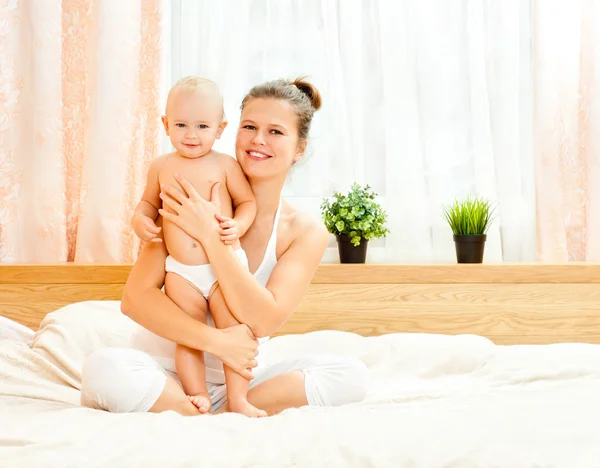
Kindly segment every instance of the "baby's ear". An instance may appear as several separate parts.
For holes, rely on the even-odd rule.
[[[218,128],[217,135],[216,139],[220,139],[221,136],[228,123],[225,119],[219,126]]]
[[[169,134],[168,124],[168,120],[167,120],[166,116],[162,116],[161,119],[166,132],[167,137]]]

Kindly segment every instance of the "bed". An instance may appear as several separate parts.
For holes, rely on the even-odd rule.
[[[344,407],[291,409],[271,418],[252,420],[233,414],[187,419],[170,412],[159,414],[112,414],[79,407],[80,368],[84,357],[98,347],[124,345],[134,324],[119,312],[119,301],[130,265],[0,265],[0,315],[26,327],[19,330],[20,339],[0,339],[0,458],[2,466],[141,466],[282,467],[286,466],[479,467],[600,467],[600,264],[574,263],[561,265],[540,264],[426,265],[321,265],[301,305],[283,329],[265,345],[270,360],[301,352],[330,353],[359,357],[370,367],[371,381],[365,402]]]

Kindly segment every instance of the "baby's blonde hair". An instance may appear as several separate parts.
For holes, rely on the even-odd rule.
[[[198,76],[187,76],[180,79],[173,85],[168,94],[167,103],[173,92],[179,89],[183,89],[200,93],[210,93],[217,99],[222,111],[222,117],[223,121],[225,118],[223,98],[219,88],[216,83],[211,80],[210,79]]]

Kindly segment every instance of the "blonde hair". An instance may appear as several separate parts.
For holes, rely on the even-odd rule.
[[[223,121],[225,118],[223,97],[217,84],[207,78],[196,76],[187,76],[178,80],[171,88],[167,97],[167,103],[175,91],[181,89],[201,93],[206,93],[211,95],[216,98],[222,110],[222,117]]]
[[[281,100],[285,100],[293,106],[297,117],[298,129],[298,135],[301,140],[307,140],[314,112],[320,109],[322,101],[320,93],[315,86],[305,80],[305,77],[299,77],[292,81],[282,79],[271,81],[254,86],[244,98],[241,105],[242,111],[250,99],[257,98],[267,98]]]

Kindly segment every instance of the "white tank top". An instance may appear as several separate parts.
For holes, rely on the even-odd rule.
[[[279,223],[280,212],[282,203],[280,200],[275,216],[272,232],[267,245],[263,259],[257,270],[253,274],[260,284],[265,288],[271,274],[277,263],[276,251],[277,241],[277,230]]]
[[[133,348],[149,353],[165,370],[176,373],[175,358],[175,354],[176,344],[155,334],[141,326],[138,326],[132,335],[131,344]],[[280,200],[275,217],[272,231],[261,263],[253,275],[263,287],[265,287],[271,274],[277,263],[276,249],[277,243],[277,231],[279,223],[282,201]],[[225,384],[225,379],[222,362],[217,357],[205,352],[206,378],[208,382],[215,384]],[[207,316],[207,325],[215,327],[214,321],[210,313]],[[259,344],[266,342],[270,337],[259,338]]]

